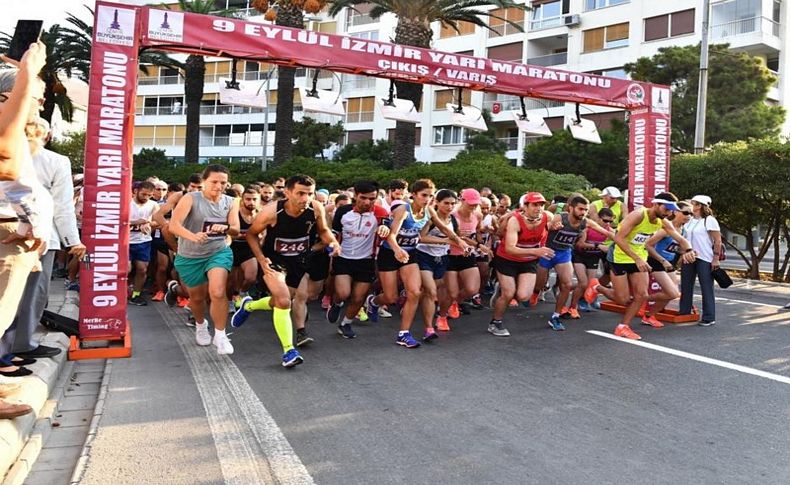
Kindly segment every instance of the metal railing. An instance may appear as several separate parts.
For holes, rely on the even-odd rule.
[[[185,137],[134,137],[134,146],[152,147],[171,146],[183,146],[185,143]]]
[[[565,64],[567,63],[567,52],[538,56],[527,59],[527,64],[546,67]]]
[[[352,11],[348,10],[347,14],[346,27],[353,27],[358,26],[365,25],[378,22],[378,19],[373,19],[370,15],[366,14],[359,14]]]
[[[767,17],[756,16],[749,18],[741,19],[711,26],[711,36],[712,40],[717,40],[747,34],[761,32],[770,33],[775,36],[779,37],[780,24]]]
[[[370,89],[375,87],[376,83],[376,78],[367,76],[351,75],[343,75],[343,89]]]
[[[498,25],[490,26],[490,29],[488,29],[488,36],[493,38],[503,36],[518,34],[523,32],[525,23],[524,20],[512,23],[505,23]]]
[[[149,77],[140,77],[138,81],[138,85],[168,85],[183,84],[184,82],[183,77],[179,75],[173,75],[169,76]]]
[[[201,115],[225,115],[263,113],[266,108],[256,108],[241,106],[219,104],[214,106],[201,106],[200,111]],[[270,106],[270,112],[273,110]]]
[[[168,115],[179,116],[185,114],[185,106],[161,106],[159,107],[148,107],[136,108],[135,114],[139,116],[163,116]]]
[[[506,144],[507,148],[508,151],[513,150],[517,150],[518,148],[519,137],[505,137],[503,138],[498,138],[498,140],[503,142]]]
[[[505,95],[499,95],[499,97],[495,99],[485,99],[483,102],[483,108],[491,111],[494,103],[500,103],[502,111],[520,111],[521,109],[520,101],[518,97]],[[534,110],[559,107],[564,107],[564,102],[545,100],[538,100],[529,98],[525,98],[525,106],[527,110]]]

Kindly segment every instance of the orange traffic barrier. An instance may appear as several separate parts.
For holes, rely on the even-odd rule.
[[[131,325],[127,319],[125,328],[119,339],[108,340],[107,338],[81,338],[74,336],[70,337],[70,344],[68,352],[68,360],[74,360],[101,359],[114,358],[127,358],[132,356],[132,348]]]
[[[700,318],[698,313],[693,310],[691,314],[679,314],[676,310],[666,309],[661,312],[654,315],[659,321],[675,324],[697,322]],[[624,313],[625,307],[611,301],[604,301],[600,303],[601,309],[619,313]]]

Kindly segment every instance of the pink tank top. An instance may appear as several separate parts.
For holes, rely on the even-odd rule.
[[[464,222],[459,215],[457,211],[454,211],[453,214],[458,222],[458,234],[460,237],[464,237],[475,240],[476,236],[476,232],[479,221],[477,214],[473,212],[470,216],[469,222]],[[452,245],[450,247],[450,255],[457,256],[463,255],[463,251]]]

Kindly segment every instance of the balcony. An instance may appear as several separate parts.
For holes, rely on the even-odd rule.
[[[493,38],[523,33],[525,25],[524,19],[522,20],[512,23],[514,24],[506,23],[495,25],[491,25],[488,31],[488,37]]]
[[[172,76],[149,77],[140,77],[137,85],[169,85],[184,84],[184,78],[179,75],[170,75]]]
[[[780,28],[780,24],[769,18],[765,17],[756,16],[754,17],[736,20],[711,26],[711,41],[729,40],[730,38],[749,34],[761,33],[768,34],[779,38]]]
[[[201,106],[200,111],[200,115],[235,115],[259,113],[264,113],[266,108],[255,108],[242,106],[228,105],[221,104],[223,105],[209,106]],[[270,106],[270,112],[273,111]]]
[[[530,31],[542,30],[556,27],[563,26],[564,24],[562,15],[556,15],[558,16],[547,17],[530,21]]]
[[[546,67],[567,64],[567,52],[538,56],[527,59],[527,64],[532,65]]]
[[[503,142],[507,146],[506,150],[509,151],[513,150],[517,150],[518,148],[519,137],[505,137],[503,138],[498,138],[499,141]]]
[[[185,138],[181,137],[156,138],[154,137],[134,137],[134,146],[147,147],[160,147],[181,146],[185,146]]]
[[[509,111],[521,111],[521,105],[518,97],[505,95],[499,95],[499,97],[495,99],[484,99],[483,104],[483,108],[492,111],[494,103],[500,103],[502,112]],[[527,111],[541,109],[541,110],[558,107],[564,107],[564,102],[560,102],[547,100],[538,100],[529,98],[525,98],[524,100]]]
[[[136,108],[135,115],[140,116],[179,116],[185,114],[185,107],[180,105],[175,106],[146,107]]]

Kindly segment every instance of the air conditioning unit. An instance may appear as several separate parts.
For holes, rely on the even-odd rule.
[[[569,27],[578,26],[580,23],[580,16],[577,14],[573,14],[571,15],[567,15],[563,17],[563,21],[564,25]]]

